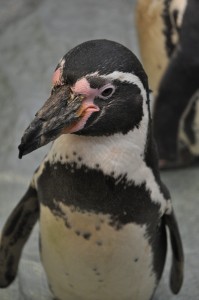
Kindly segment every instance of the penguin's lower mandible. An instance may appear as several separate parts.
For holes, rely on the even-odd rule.
[[[164,267],[167,249],[167,240],[166,227],[169,231],[172,253],[172,264],[170,276],[170,286],[173,293],[177,294],[182,286],[183,276],[183,250],[179,230],[168,190],[160,179],[157,155],[151,128],[150,104],[148,83],[146,73],[136,56],[124,46],[110,40],[93,40],[81,44],[68,52],[60,61],[53,75],[53,89],[50,97],[39,111],[23,135],[19,149],[20,157],[54,140],[51,149],[33,176],[29,187],[26,193],[9,217],[3,229],[0,244],[0,287],[5,288],[15,279],[19,262],[23,248],[35,223],[39,220],[40,227],[41,261],[44,267],[50,288],[54,297],[60,300],[145,300],[151,299],[160,280]]]

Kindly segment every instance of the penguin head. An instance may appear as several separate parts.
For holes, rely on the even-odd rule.
[[[36,113],[35,118],[26,130],[22,138],[19,148],[19,157],[29,153],[55,139],[62,134],[71,133],[82,135],[94,136],[111,135],[117,133],[121,133],[125,134],[129,131],[139,127],[144,117],[148,119],[148,94],[149,94],[147,77],[140,62],[130,50],[118,43],[106,40],[93,40],[81,44],[68,52],[60,61],[55,70],[52,80],[52,90],[51,95],[42,108]]]

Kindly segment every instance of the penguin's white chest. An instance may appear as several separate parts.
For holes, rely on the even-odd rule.
[[[54,216],[48,207],[41,205],[41,216],[40,220],[41,232],[41,250],[42,260],[48,279],[49,283],[56,298],[60,300],[149,300],[156,285],[156,279],[152,267],[152,250],[147,239],[145,226],[139,226],[135,224],[128,224],[119,229],[114,228],[111,224],[111,218],[107,215],[77,212],[67,206],[61,205],[62,216]]]

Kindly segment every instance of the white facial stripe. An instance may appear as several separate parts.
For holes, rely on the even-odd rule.
[[[59,65],[62,69],[65,63],[65,59],[63,58],[61,58],[59,62]]]
[[[122,82],[126,82],[137,85],[137,86],[140,90],[141,94],[144,100],[145,98],[146,100],[146,91],[143,85],[138,76],[135,75],[131,73],[126,73],[118,71],[113,71],[115,72],[105,75],[101,75],[99,76],[106,79],[117,80],[118,80]]]
[[[98,72],[95,72],[88,75],[85,77],[97,77],[95,76],[102,78],[112,80],[118,80],[122,82],[127,82],[132,84],[137,85],[137,86],[140,90],[141,94],[143,98],[143,99],[147,99],[146,91],[142,83],[139,78],[139,77],[134,74],[126,72],[115,71],[109,74],[101,75],[100,76]]]

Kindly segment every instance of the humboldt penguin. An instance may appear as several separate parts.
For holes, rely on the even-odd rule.
[[[199,24],[198,12],[199,4],[197,0],[154,0],[138,0],[137,5],[137,12],[136,16],[138,37],[143,63],[149,77],[149,81],[151,86],[154,91],[155,98],[153,114],[154,114],[154,132],[158,146],[160,158],[160,167],[164,168],[183,167],[188,166],[196,162],[199,155],[199,103],[198,90],[199,84],[197,79],[198,69],[198,56],[199,40],[198,36]]]
[[[23,248],[35,223],[39,220],[40,228],[40,248],[41,260],[44,267],[50,288],[54,297],[60,300],[150,300],[160,280],[164,268],[167,249],[167,240],[166,227],[169,231],[172,253],[172,264],[170,276],[170,286],[173,293],[179,293],[183,280],[183,251],[181,239],[169,192],[160,179],[157,154],[152,132],[151,123],[149,91],[147,76],[140,62],[130,50],[118,43],[107,40],[93,40],[83,43],[68,52],[60,61],[53,75],[53,86],[51,95],[39,111],[23,135],[19,149],[20,157],[54,140],[50,151],[34,174],[27,192],[11,214],[3,228],[0,245],[0,287],[6,287],[15,279],[19,262]]]

